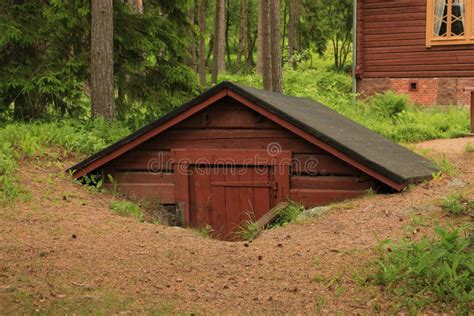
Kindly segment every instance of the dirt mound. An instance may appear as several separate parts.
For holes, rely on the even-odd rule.
[[[107,312],[212,313],[305,313],[316,312],[375,313],[390,306],[378,287],[366,285],[364,281],[366,264],[374,257],[374,248],[381,240],[430,233],[433,221],[446,219],[437,206],[441,197],[461,189],[472,193],[474,177],[473,153],[463,151],[467,143],[474,143],[473,138],[438,140],[415,145],[420,149],[431,149],[433,153],[445,154],[460,172],[454,177],[443,177],[400,194],[371,196],[339,204],[322,217],[264,232],[258,239],[251,243],[240,242],[232,243],[207,239],[190,230],[145,223],[113,214],[109,208],[110,195],[89,191],[71,181],[61,170],[73,161],[63,161],[63,165],[47,161],[26,160],[21,164],[20,175],[24,186],[33,193],[30,200],[0,209],[0,313],[50,312],[55,313]]]

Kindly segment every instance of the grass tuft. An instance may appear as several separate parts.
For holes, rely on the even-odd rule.
[[[251,241],[255,239],[261,231],[258,227],[255,221],[251,220],[247,220],[242,223],[241,224],[237,232],[237,237],[241,240]]]
[[[393,301],[414,313],[427,309],[433,310],[434,308],[468,314],[469,306],[474,299],[474,257],[473,252],[474,248],[472,231],[454,229],[450,230],[436,225],[436,237],[432,239],[426,237],[417,242],[411,241],[403,241],[395,244],[388,242],[384,243],[381,248],[385,250],[377,261],[377,271],[373,277],[376,284],[384,286],[386,291],[392,295]]]
[[[467,143],[464,148],[464,152],[467,153],[474,153],[474,143]]]
[[[289,200],[286,207],[280,209],[278,214],[274,221],[269,225],[270,228],[283,226],[287,224],[295,221],[300,214],[304,211],[304,207],[301,203]]]
[[[135,218],[140,221],[144,221],[144,214],[140,207],[136,204],[130,201],[124,200],[111,200],[109,205],[111,210],[120,216],[131,217]]]
[[[474,210],[474,202],[468,199],[461,193],[455,193],[447,196],[443,198],[441,203],[441,207],[450,214],[455,215],[462,215],[467,214]]]

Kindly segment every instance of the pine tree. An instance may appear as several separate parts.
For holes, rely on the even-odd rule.
[[[263,75],[263,71],[264,55],[263,51],[264,49],[264,36],[265,26],[263,22],[267,20],[267,16],[265,16],[268,4],[266,0],[258,1],[258,23],[257,30],[258,28],[257,42],[258,40],[257,47],[257,53],[256,72]]]
[[[92,118],[102,117],[111,120],[115,119],[114,85],[113,66],[113,0],[91,0],[91,64],[91,86]]]
[[[271,69],[272,79],[272,92],[283,93],[282,84],[282,68],[281,51],[280,36],[281,38],[280,29],[280,0],[271,0],[269,12],[270,12],[271,38],[271,61],[272,65]]]
[[[261,61],[263,85],[265,90],[273,91],[272,60],[272,30],[270,22],[270,2],[275,0],[260,0],[261,11],[259,15],[262,30],[261,31],[261,36],[259,41],[261,52]]]
[[[288,49],[290,65],[291,65],[293,69],[296,69],[296,65],[295,54],[299,52],[300,47],[299,46],[299,34],[300,12],[300,0],[289,0],[289,10],[288,33]]]
[[[214,28],[213,45],[213,60],[212,73],[211,80],[213,84],[217,83],[217,77],[219,72],[225,71],[225,60],[224,62],[225,54],[225,47],[224,43],[225,37],[225,0],[216,0],[216,7]]]
[[[201,87],[206,87],[206,61],[205,42],[206,20],[206,0],[199,0],[199,32],[200,30],[199,39],[198,70],[199,76],[199,80]]]
[[[246,56],[247,56],[247,15],[246,0],[241,0],[241,11],[240,15],[239,34],[238,50],[237,57],[237,66],[240,70],[240,68],[242,64],[242,58]]]

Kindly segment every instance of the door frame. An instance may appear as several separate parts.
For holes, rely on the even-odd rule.
[[[171,162],[174,170],[176,203],[181,204],[184,217],[184,227],[190,226],[190,173],[189,169],[190,165],[202,164],[215,165],[236,165],[269,166],[273,167],[274,171],[274,179],[277,184],[277,195],[275,199],[275,203],[283,202],[289,197],[290,189],[290,169],[292,161],[292,150],[280,150],[274,153],[269,150],[233,149],[197,149],[177,148],[171,150]]]

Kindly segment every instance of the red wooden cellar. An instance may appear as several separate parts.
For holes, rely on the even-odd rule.
[[[218,238],[232,239],[241,222],[250,219],[257,220],[278,203],[289,199],[302,202],[307,208],[364,195],[368,190],[401,191],[407,184],[430,178],[434,170],[429,161],[342,116],[325,106],[311,100],[285,96],[224,81],[172,112],[69,169],[77,179],[90,174],[112,175],[119,190],[137,199],[154,199],[166,206],[180,212],[184,226],[198,227],[211,226]]]

